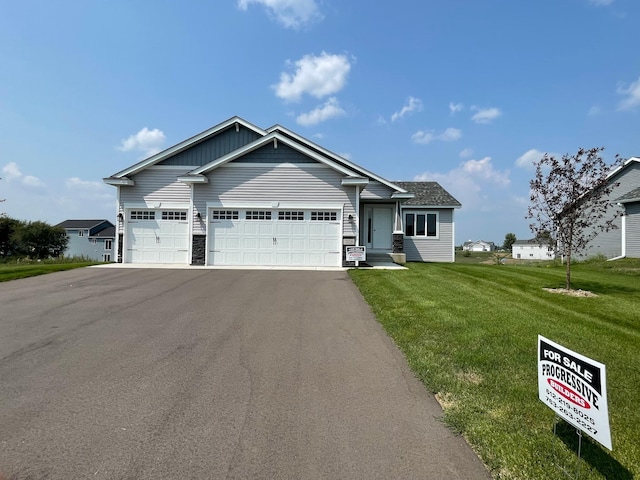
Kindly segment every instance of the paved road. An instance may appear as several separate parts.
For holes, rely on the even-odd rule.
[[[342,479],[461,479],[490,478],[465,441],[441,425],[438,405],[408,370],[403,358],[375,320],[345,272],[124,269],[89,268],[0,284],[0,475],[10,479]]]

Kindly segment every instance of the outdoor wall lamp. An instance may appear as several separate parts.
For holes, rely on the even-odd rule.
[[[201,213],[199,212],[197,212],[196,216],[198,220],[201,220],[202,216],[201,218]]]
[[[348,219],[350,223],[353,223],[354,222],[354,218],[352,214],[349,214]]]
[[[120,221],[124,220],[123,219],[123,215],[122,213],[118,213],[117,218]]]

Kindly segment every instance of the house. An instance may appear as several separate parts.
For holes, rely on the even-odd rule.
[[[221,123],[104,179],[105,183],[116,186],[118,199],[116,257],[118,262],[141,264],[150,263],[226,266],[346,266],[345,249],[349,246],[366,246],[368,255],[389,255],[410,261],[454,262],[454,211],[462,205],[435,182],[391,182],[279,125],[264,130],[238,117],[233,117]]]
[[[68,257],[83,257],[98,261],[111,262],[114,258],[115,225],[106,219],[100,220],[66,220],[56,225],[56,227],[64,228],[70,241],[64,253]]]
[[[490,242],[481,240],[477,241],[473,241],[469,240],[469,241],[463,243],[463,251],[482,252],[491,252],[495,250],[495,246],[494,242]]]
[[[605,219],[611,218],[615,213],[621,214],[615,221],[616,228],[606,232],[600,232],[589,244],[582,256],[587,257],[598,255],[603,255],[610,259],[626,257],[640,258],[640,157],[631,157],[607,176],[610,184],[617,184],[609,196],[610,205]]]
[[[552,245],[545,239],[538,239],[534,238],[529,240],[516,240],[512,246],[512,258],[518,260],[551,260],[555,258],[555,253]]]

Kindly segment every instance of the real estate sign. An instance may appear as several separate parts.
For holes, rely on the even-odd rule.
[[[346,261],[366,261],[366,246],[346,246]]]
[[[578,429],[584,432],[607,448],[612,450],[609,422],[606,385],[606,374],[605,365],[574,352],[539,335],[538,340],[538,375],[539,399],[555,412],[559,416]]]

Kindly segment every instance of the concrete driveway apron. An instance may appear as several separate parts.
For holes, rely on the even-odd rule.
[[[470,479],[491,477],[463,439],[451,433],[440,421],[441,408],[408,369],[405,360],[377,322],[345,272],[228,270],[108,269],[93,268],[63,272],[0,284],[0,476],[9,479],[156,479],[160,478],[237,479]]]

